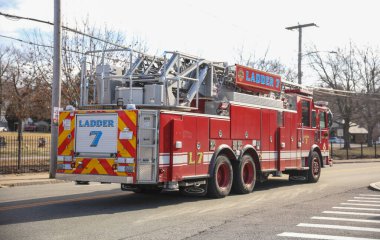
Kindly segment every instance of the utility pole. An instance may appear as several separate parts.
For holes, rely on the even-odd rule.
[[[61,29],[61,0],[54,0],[54,45],[53,68],[52,96],[51,121],[51,144],[50,167],[50,171],[49,178],[55,178],[56,173],[57,161],[58,132],[58,112],[60,107],[61,97]]]
[[[291,30],[298,29],[299,35],[299,41],[298,46],[299,44],[298,59],[298,84],[301,85],[302,83],[302,72],[301,68],[302,56],[302,28],[306,27],[310,27],[312,26],[319,27],[314,23],[311,23],[307,24],[303,24],[301,25],[299,24],[295,26],[287,27],[284,29]]]

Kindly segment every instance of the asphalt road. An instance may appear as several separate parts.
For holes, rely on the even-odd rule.
[[[77,186],[72,183],[65,183],[7,188],[0,189],[0,239],[206,239],[306,239],[305,237],[317,239],[340,239],[336,236],[352,238],[340,238],[341,240],[380,239],[380,192],[367,189],[369,183],[380,181],[380,163],[341,164],[322,169],[321,180],[315,184],[290,183],[286,176],[279,178],[273,178],[269,181],[256,187],[253,193],[248,195],[233,195],[223,199],[215,199],[184,197],[176,193],[162,193],[158,195],[149,195],[121,192],[117,184],[94,184]]]

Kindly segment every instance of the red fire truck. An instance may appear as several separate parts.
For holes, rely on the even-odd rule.
[[[280,76],[239,65],[230,66],[223,62],[215,62],[179,52],[165,52],[162,57],[152,56],[128,49],[87,52],[88,56],[100,55],[97,67],[89,67],[89,60],[83,59],[81,86],[81,97],[78,109],[69,106],[59,114],[59,128],[57,178],[82,182],[98,182],[121,183],[121,189],[139,192],[148,192],[166,190],[180,190],[183,194],[202,195],[218,198],[227,196],[232,191],[243,194],[252,192],[256,181],[264,181],[271,175],[289,174],[289,180],[300,179],[309,182],[318,182],[321,172],[321,168],[331,164],[328,147],[329,127],[331,123],[331,115],[326,102],[314,102],[310,92],[294,84],[281,80]],[[107,55],[120,51],[125,58],[114,61]]]

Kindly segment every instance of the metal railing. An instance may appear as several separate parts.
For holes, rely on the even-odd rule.
[[[13,136],[4,135],[0,134],[0,174],[19,173],[49,171],[50,151],[50,141],[51,137],[49,135],[45,136],[24,136],[19,139],[18,136]]]

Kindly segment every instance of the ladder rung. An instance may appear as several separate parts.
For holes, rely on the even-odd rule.
[[[154,148],[157,146],[155,145],[147,145],[139,144],[140,147],[149,147]]]
[[[156,128],[149,128],[139,127],[140,130],[156,130]]]

